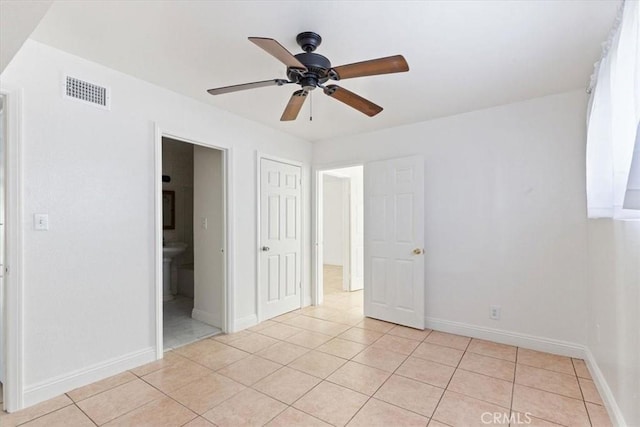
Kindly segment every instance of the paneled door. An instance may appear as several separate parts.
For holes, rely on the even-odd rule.
[[[301,167],[273,160],[262,158],[260,162],[260,270],[259,289],[262,312],[260,320],[265,320],[301,307]]]
[[[424,330],[424,211],[424,162],[422,156],[408,157],[372,162],[365,165],[364,206],[365,213],[364,236],[365,269],[364,282],[364,315],[370,317]]]

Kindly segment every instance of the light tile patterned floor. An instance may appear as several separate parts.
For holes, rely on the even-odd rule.
[[[3,427],[19,425],[32,426],[229,426],[252,425],[287,426],[466,426],[499,425],[522,425],[609,426],[609,419],[583,361],[435,331],[421,331],[362,317],[362,296],[343,292],[328,292],[323,306],[297,310],[238,333],[213,337],[167,352],[164,359],[89,385],[17,413],[2,416],[0,423]]]
[[[209,337],[213,335],[221,332],[220,329],[204,323],[192,318],[191,314],[193,307],[193,299],[180,295],[176,295],[175,299],[163,303],[163,331],[164,351],[175,348],[197,341],[205,337]]]

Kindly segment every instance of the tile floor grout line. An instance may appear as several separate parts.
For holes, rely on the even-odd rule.
[[[72,403],[63,406],[56,409],[40,415],[20,423],[16,425],[16,427],[21,426],[25,424],[36,420],[51,414],[60,410],[68,407],[74,405],[73,400]],[[14,413],[17,413],[15,412],[11,413],[6,413],[8,417],[9,416]],[[93,422],[92,418],[90,420]],[[63,394],[66,395],[66,393]]]
[[[95,426],[98,426],[97,422],[94,421],[83,409],[79,407],[75,401],[74,401],[73,405],[85,415]]]
[[[462,354],[456,366],[454,371],[447,384],[438,402],[434,408],[432,415],[429,419],[433,420],[438,408],[442,401],[449,387],[454,376],[459,367],[462,360],[467,351],[467,349],[471,341],[472,340],[470,340]],[[439,422],[441,421],[437,420],[435,420]]]
[[[578,382],[578,387],[580,391],[582,398],[583,403],[587,417],[587,418],[592,427],[593,426],[593,422],[591,421],[591,417],[587,406],[583,390],[582,389],[582,385],[580,382],[575,365],[572,358],[571,360],[571,364],[575,373],[577,382]]]
[[[514,411],[513,407],[513,403],[515,392],[516,377],[518,354],[519,349],[520,348],[516,347],[516,352],[515,361],[513,369],[513,380],[512,382],[510,408],[509,407],[510,413],[510,418]],[[511,426],[511,418],[509,420],[509,426]]]
[[[405,358],[390,374],[375,391],[371,394],[367,400],[361,407],[350,419],[347,424],[363,409],[370,400],[374,398],[375,394],[386,384],[389,379],[396,375],[397,370],[403,365],[416,350],[423,341],[431,334],[432,330],[430,331],[409,354],[405,356]],[[381,399],[376,399],[391,405],[408,411],[419,415],[428,419],[427,426],[431,421],[431,416],[427,417],[414,411],[399,406]],[[372,347],[374,344],[388,334],[391,329],[385,333],[370,345],[368,348]],[[360,362],[354,361],[356,364]],[[432,386],[434,385],[428,384]],[[407,377],[402,376],[405,378]],[[434,410],[435,413],[435,407]],[[363,350],[364,351],[367,349]],[[396,353],[399,354],[401,353]],[[364,365],[367,366],[369,365]],[[441,387],[436,387],[439,388]]]

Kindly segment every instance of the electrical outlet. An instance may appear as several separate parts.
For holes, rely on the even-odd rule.
[[[490,305],[490,318],[494,320],[500,320],[501,312],[501,307],[496,305],[492,305],[491,307]]]

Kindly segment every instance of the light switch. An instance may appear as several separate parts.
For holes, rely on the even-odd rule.
[[[35,230],[43,231],[47,231],[49,229],[49,225],[48,214],[34,214],[34,226]]]
[[[201,220],[201,228],[205,230],[209,229],[208,228],[208,218],[206,217],[202,217]]]

